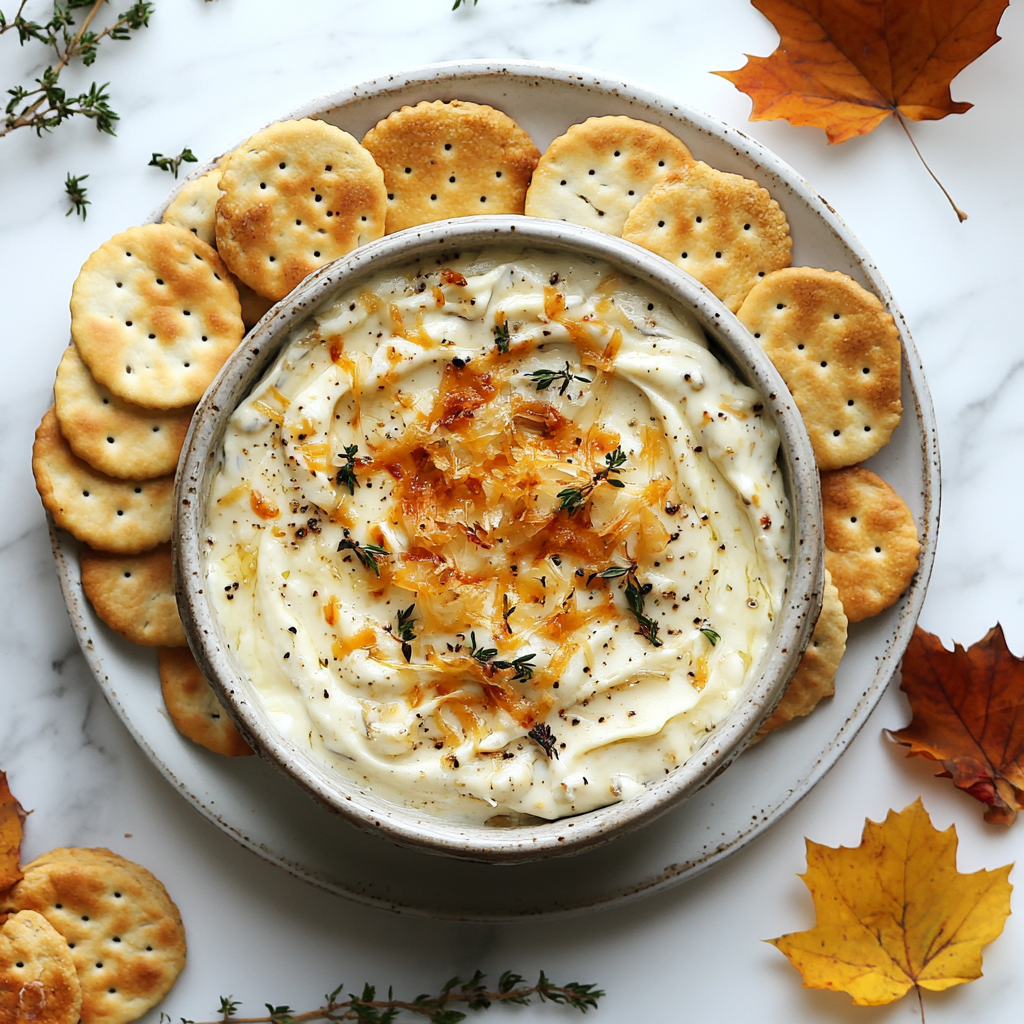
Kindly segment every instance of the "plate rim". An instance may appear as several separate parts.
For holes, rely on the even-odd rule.
[[[410,87],[470,80],[481,77],[517,79],[531,78],[639,101],[668,117],[683,120],[753,160],[793,192],[820,218],[850,255],[896,321],[903,350],[903,365],[915,402],[921,441],[922,472],[921,553],[918,571],[900,609],[899,619],[873,676],[850,715],[813,765],[774,807],[772,813],[698,860],[672,865],[653,877],[574,906],[550,911],[544,916],[561,917],[634,902],[693,878],[738,851],[785,816],[833,766],[860,731],[892,679],[919,617],[934,565],[941,501],[940,461],[934,408],[920,357],[903,314],[877,266],[852,230],[801,174],[764,145],[728,123],[631,80],[579,66],[555,62],[482,59],[434,62],[369,79],[313,99],[272,121],[330,113],[361,99],[400,92]],[[77,542],[56,528],[47,515],[60,585],[78,642],[104,696],[153,765],[196,810],[247,849],[298,878],[356,902],[413,916],[481,921],[520,920],[535,913],[526,909],[507,913],[448,913],[342,888],[263,846],[218,815],[167,766],[129,717],[105,671],[79,603],[83,593],[67,562]],[[219,156],[199,166],[173,188],[147,220],[155,222],[182,187],[216,165]]]

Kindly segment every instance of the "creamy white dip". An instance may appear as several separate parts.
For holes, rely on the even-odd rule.
[[[751,685],[782,602],[790,544],[789,510],[776,458],[780,439],[751,391],[713,355],[694,318],[651,289],[585,257],[504,250],[417,265],[344,294],[295,330],[273,367],[231,417],[206,512],[205,569],[224,634],[281,733],[379,796],[444,817],[503,823],[576,814],[629,796],[690,758]]]

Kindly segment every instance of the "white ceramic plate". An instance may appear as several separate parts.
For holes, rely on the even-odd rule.
[[[491,104],[515,117],[542,149],[569,126],[593,115],[626,114],[659,124],[683,139],[698,160],[758,180],[784,208],[794,239],[793,263],[846,272],[880,296],[895,317],[903,341],[903,421],[890,444],[868,464],[903,495],[916,517],[922,542],[920,573],[899,603],[880,616],[851,627],[847,650],[836,680],[836,695],[807,718],[766,739],[693,798],[643,829],[581,856],[515,866],[473,864],[410,851],[356,830],[312,801],[293,783],[257,758],[227,759],[212,754],[179,736],[163,710],[153,653],[127,643],[100,623],[82,594],[76,541],[54,530],[54,552],[66,602],[83,651],[107,699],[150,759],[200,812],[251,850],[310,882],[359,901],[414,914],[462,919],[506,919],[543,913],[567,913],[638,898],[689,879],[745,845],[791,809],[830,768],[856,735],[893,675],[917,620],[933,563],[939,510],[939,461],[933,409],[918,356],[901,315],[872,261],[832,209],[792,168],[738,130],[635,85],[576,68],[523,61],[472,61],[434,65],[379,79],[315,101],[287,116],[319,116],[359,137],[394,108],[424,100],[458,98]]]

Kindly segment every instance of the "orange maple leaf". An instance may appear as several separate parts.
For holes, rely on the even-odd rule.
[[[901,689],[907,694],[913,715],[910,725],[890,735],[911,748],[909,756],[923,756],[941,763],[944,770],[938,775],[952,779],[955,785],[989,806],[984,819],[1009,825],[1024,808],[1024,658],[1015,657],[1007,647],[1001,626],[997,625],[981,640],[966,650],[957,643],[950,653],[935,636],[917,627],[903,660]]]
[[[1010,0],[752,0],[753,5],[773,23],[780,35],[780,46],[768,57],[747,56],[747,65],[735,71],[716,72],[753,99],[752,120],[785,119],[796,125],[811,125],[824,129],[831,145],[869,132],[890,115],[895,116],[917,150],[903,117],[922,122],[969,110],[972,104],[952,100],[949,84],[955,76],[1000,39],[995,30]],[[966,219],[933,173],[925,166],[962,220]]]
[[[23,831],[22,826],[27,814],[10,791],[5,773],[0,770],[0,893],[9,888],[23,877],[20,867],[20,850]]]

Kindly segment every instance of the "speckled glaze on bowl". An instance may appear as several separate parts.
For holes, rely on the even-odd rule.
[[[490,216],[444,221],[400,232],[364,246],[309,277],[258,326],[227,363],[197,409],[178,470],[174,538],[176,589],[179,607],[191,647],[245,737],[265,759],[291,777],[316,800],[364,830],[376,832],[400,844],[444,855],[497,863],[512,863],[582,852],[646,824],[695,792],[732,762],[779,699],[800,658],[820,609],[823,571],[822,529],[818,475],[806,428],[787,389],[762,350],[727,309],[700,284],[659,257],[618,238],[567,223],[515,216]],[[538,249],[597,258],[651,286],[695,314],[716,350],[744,382],[758,391],[781,436],[779,460],[791,506],[794,544],[782,606],[756,678],[747,696],[687,761],[634,797],[589,812],[536,826],[498,827],[453,822],[377,798],[278,732],[257,693],[233,655],[206,593],[202,554],[207,500],[229,416],[272,364],[293,329],[341,291],[388,270],[445,253],[496,247]]]

